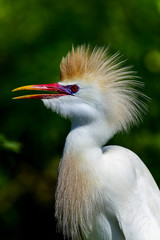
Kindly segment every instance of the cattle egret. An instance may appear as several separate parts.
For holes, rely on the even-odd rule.
[[[160,240],[160,192],[151,174],[147,168],[137,155],[128,149],[118,146],[104,146],[108,140],[118,132],[126,130],[133,124],[136,124],[141,118],[142,112],[145,111],[145,105],[143,101],[144,95],[137,88],[142,84],[136,78],[133,71],[128,67],[122,67],[122,62],[119,61],[119,54],[108,56],[108,50],[104,48],[95,48],[91,52],[89,48],[83,45],[73,49],[63,58],[60,65],[60,82],[56,83],[24,86],[15,89],[12,91],[23,90],[40,90],[49,91],[49,93],[21,96],[14,99],[42,99],[45,106],[65,117],[69,118],[72,121],[71,130],[66,139],[63,155],[59,167],[59,173],[56,193],[55,198],[56,198],[55,215],[58,221],[58,225],[62,230],[65,237],[73,239],[100,240]]]

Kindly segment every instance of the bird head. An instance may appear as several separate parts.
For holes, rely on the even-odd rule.
[[[141,113],[145,110],[145,105],[141,99],[144,97],[142,93],[137,90],[137,87],[142,86],[141,82],[137,81],[133,71],[130,70],[130,67],[122,67],[123,62],[119,61],[120,57],[118,53],[114,54],[113,56],[109,56],[108,49],[102,48],[95,48],[90,53],[90,48],[83,45],[76,48],[72,47],[72,50],[68,53],[66,57],[63,57],[60,66],[60,80],[58,83],[42,84],[25,86],[14,89],[13,91],[22,90],[39,90],[48,91],[49,93],[22,96],[20,97],[15,97],[15,99],[42,99],[45,105],[65,117],[69,118],[73,121],[83,122],[98,121],[103,120],[109,123],[114,132],[127,129],[132,124],[138,122],[141,117]]]

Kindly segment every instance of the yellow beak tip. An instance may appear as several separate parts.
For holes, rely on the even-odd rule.
[[[11,99],[16,100],[14,99],[19,99],[19,97],[14,97]]]
[[[13,89],[12,92],[22,90],[36,90],[32,87],[34,87],[34,85],[27,85],[29,86],[24,86]]]

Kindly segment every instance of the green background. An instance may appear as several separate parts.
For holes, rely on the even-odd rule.
[[[114,137],[109,143],[124,146],[137,153],[149,168],[159,186],[160,186],[160,110],[160,23],[160,0],[102,0],[83,1],[63,0],[58,1],[52,0],[0,0],[0,239],[14,240],[27,239],[62,239],[61,234],[56,233],[56,226],[54,218],[54,194],[59,160],[62,153],[66,135],[70,128],[70,122],[63,119],[45,108],[40,100],[11,100],[16,94],[10,92],[14,88],[24,85],[40,83],[49,83],[59,81],[59,64],[62,57],[71,49],[72,43],[76,46],[83,43],[101,46],[110,46],[110,53],[114,53],[118,50],[122,53],[128,64],[133,66],[145,83],[144,92],[153,100],[148,103],[149,111],[141,125],[132,129],[129,133],[120,134]]]

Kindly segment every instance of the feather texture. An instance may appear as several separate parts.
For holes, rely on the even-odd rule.
[[[61,80],[62,84],[69,82],[75,82],[80,84],[84,82],[99,89],[100,95],[102,99],[101,103],[104,107],[103,108],[104,114],[105,112],[107,116],[107,120],[111,123],[113,131],[115,132],[123,130],[127,130],[132,124],[137,124],[142,119],[142,115],[146,112],[147,108],[143,100],[148,98],[138,89],[143,87],[143,83],[137,80],[138,77],[136,76],[134,71],[131,70],[131,67],[122,67],[124,61],[120,61],[120,54],[116,53],[110,57],[108,53],[108,48],[99,48],[95,47],[91,53],[89,46],[82,45],[76,48],[72,47],[72,51],[68,53],[66,57],[63,57],[60,66],[60,72]]]

